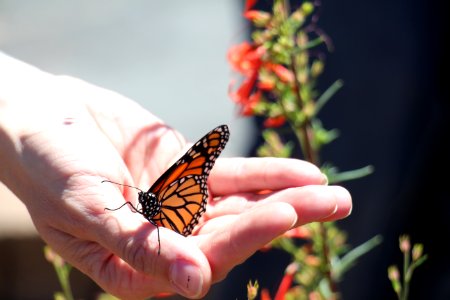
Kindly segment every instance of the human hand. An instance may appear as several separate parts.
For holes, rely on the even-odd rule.
[[[165,228],[160,228],[161,253],[158,257],[158,244],[156,228],[140,216],[127,209],[110,212],[103,209],[118,207],[126,201],[137,202],[136,190],[99,183],[106,179],[146,189],[189,147],[182,136],[135,103],[120,95],[70,77],[57,77],[22,65],[18,74],[9,72],[7,79],[0,74],[0,82],[7,82],[0,90],[0,122],[1,162],[0,178],[25,204],[41,237],[66,260],[89,276],[107,292],[124,299],[141,299],[162,292],[177,292],[191,299],[204,296],[212,284],[224,278],[229,271],[271,240],[293,227],[314,221],[336,220],[349,215],[351,208],[351,197],[345,189],[323,185],[325,178],[315,166],[299,160],[267,158],[219,158],[208,179],[210,197],[206,212],[193,236],[185,237]],[[268,193],[260,194],[260,190],[272,190]]]

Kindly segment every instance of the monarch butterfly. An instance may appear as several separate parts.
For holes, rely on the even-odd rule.
[[[121,185],[139,189],[138,198],[140,208],[135,207],[131,202],[127,202],[115,209],[104,208],[111,211],[117,210],[128,204],[135,212],[139,213],[152,224],[157,227],[158,239],[158,256],[161,250],[159,231],[160,226],[170,229],[184,236],[188,236],[198,223],[199,219],[206,209],[206,204],[208,196],[207,181],[210,172],[217,158],[221,153],[225,146],[229,138],[229,131],[227,125],[222,125],[217,127],[208,133],[193,145],[184,155],[159,177],[147,192],[135,187],[122,184]],[[103,182],[117,183],[105,179]]]

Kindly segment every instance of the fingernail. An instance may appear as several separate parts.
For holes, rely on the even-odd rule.
[[[336,199],[338,210],[336,213],[336,217],[343,218],[348,216],[351,214],[352,208],[351,196],[350,194],[345,188],[337,186],[333,187],[336,197]]]
[[[203,281],[203,277],[201,272],[199,268],[185,261],[179,260],[171,265],[170,270],[170,281],[172,285],[178,293],[184,296],[189,297],[199,297],[202,289]]]

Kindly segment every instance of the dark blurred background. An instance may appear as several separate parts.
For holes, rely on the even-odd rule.
[[[398,238],[400,234],[408,233],[414,242],[424,243],[429,260],[414,273],[410,299],[450,299],[450,249],[446,240],[450,237],[450,200],[446,178],[450,165],[448,140],[449,134],[449,98],[445,70],[448,65],[448,6],[446,2],[420,0],[406,1],[394,0],[366,1],[344,0],[340,1],[322,1],[319,25],[332,39],[335,49],[327,58],[325,71],[320,80],[320,86],[323,91],[338,78],[346,83],[322,111],[320,117],[325,127],[339,129],[340,137],[324,149],[322,159],[335,163],[342,171],[373,165],[376,171],[370,176],[343,184],[352,192],[354,204],[353,214],[337,224],[349,233],[349,243],[354,247],[380,233],[383,237],[383,243],[363,257],[355,267],[349,271],[340,286],[344,299],[396,299],[387,277],[387,267],[393,263],[400,264],[402,257],[398,248]],[[281,253],[275,250],[268,253],[258,253],[242,265],[233,270],[225,281],[214,286],[206,299],[245,299],[246,284],[249,279],[258,279],[261,285],[274,292],[289,260]],[[24,242],[17,247],[2,241],[2,262],[6,263],[10,255],[17,255],[17,249],[29,248]],[[260,0],[259,7],[268,7],[271,1]],[[237,41],[227,40],[227,48]],[[90,286],[87,290],[92,296],[94,287]],[[15,271],[2,268],[4,274]],[[221,14],[220,10],[211,10],[216,14]],[[30,267],[23,261],[22,268]],[[221,53],[224,59],[226,48]],[[199,9],[196,14],[203,14]]]
[[[384,238],[383,244],[363,258],[355,268],[349,272],[341,286],[345,299],[395,299],[386,277],[386,268],[389,264],[402,262],[398,246],[398,235],[405,233],[410,234],[412,241],[424,243],[430,259],[416,271],[412,283],[410,299],[450,299],[450,249],[446,241],[450,236],[450,199],[446,177],[450,166],[448,139],[450,126],[449,95],[444,68],[448,66],[448,47],[445,41],[448,36],[448,6],[446,2],[416,0],[412,1],[379,1],[373,2],[343,1],[327,1],[323,3],[322,26],[335,42],[335,52],[329,56],[328,67],[322,82],[328,84],[337,77],[346,81],[343,89],[323,112],[322,117],[326,125],[339,128],[342,133],[341,137],[324,152],[324,158],[331,160],[343,169],[357,168],[368,163],[374,165],[375,173],[369,177],[346,184],[352,193],[355,207],[352,216],[340,224],[349,234],[349,242],[355,246],[376,234],[381,234]]]
[[[342,136],[324,152],[324,157],[334,162],[343,169],[360,167],[367,163],[374,165],[375,173],[369,177],[346,184],[353,196],[355,209],[351,217],[342,222],[342,227],[349,232],[350,244],[357,245],[376,234],[381,234],[384,239],[383,244],[363,258],[360,262],[347,276],[341,285],[344,299],[395,299],[386,277],[386,268],[389,264],[402,262],[398,246],[398,235],[405,233],[410,234],[412,241],[424,243],[430,259],[416,271],[412,283],[410,299],[450,299],[450,249],[446,241],[450,236],[450,199],[446,177],[450,165],[448,140],[450,127],[449,94],[446,84],[445,68],[448,64],[448,47],[445,41],[448,36],[448,6],[446,2],[416,0],[412,1],[377,1],[373,3],[353,1],[327,1],[324,6],[321,24],[334,41],[336,50],[330,55],[323,83],[331,82],[335,76],[341,78],[347,83],[343,89],[324,111],[322,116],[327,125],[340,128]]]
[[[326,128],[337,128],[340,132],[340,138],[324,148],[321,159],[335,163],[342,171],[359,168],[369,164],[374,166],[375,172],[368,177],[344,183],[353,195],[354,206],[353,215],[337,224],[349,234],[349,243],[355,247],[378,234],[383,235],[383,243],[361,258],[358,264],[346,274],[345,278],[339,285],[344,299],[396,299],[387,276],[387,267],[392,264],[401,265],[402,257],[398,247],[398,239],[400,234],[409,234],[413,242],[424,243],[429,260],[415,271],[411,287],[410,299],[450,299],[450,248],[446,240],[450,237],[450,199],[447,180],[450,163],[449,131],[450,127],[449,95],[445,70],[448,66],[448,6],[446,2],[420,0],[408,1],[344,1],[322,1],[319,25],[333,40],[334,50],[327,58],[325,71],[320,80],[322,92],[338,78],[344,80],[344,86],[325,107],[319,116]],[[275,254],[256,254],[247,267],[257,266],[263,271],[257,276],[247,271],[246,266],[233,271],[230,277],[240,275],[241,282],[247,278],[258,278],[263,286],[271,287],[273,294],[280,279],[283,269],[278,262],[287,262]],[[271,7],[269,1],[259,1],[258,7],[265,9]],[[233,293],[223,299],[233,299]],[[291,1],[293,6],[298,5],[299,1]]]

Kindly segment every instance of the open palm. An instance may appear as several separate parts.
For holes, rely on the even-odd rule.
[[[184,237],[166,228],[160,228],[161,254],[158,256],[158,240],[156,228],[142,217],[126,208],[111,212],[104,209],[118,207],[126,201],[137,203],[137,190],[100,182],[106,179],[147,190],[167,168],[181,156],[190,146],[180,134],[134,102],[120,95],[73,78],[48,75],[49,79],[11,101],[10,113],[27,106],[13,127],[8,128],[9,146],[13,158],[5,166],[15,170],[14,180],[4,180],[11,190],[25,203],[42,238],[67,260],[89,276],[108,292],[125,299],[142,299],[161,292],[176,292],[190,298],[198,298],[204,296],[212,284],[224,278],[233,267],[241,263],[264,245],[293,227],[315,221],[335,220],[347,216],[351,209],[351,197],[344,188],[325,186],[326,179],[316,167],[300,160],[268,158],[219,158],[208,179],[209,197],[207,208],[192,236]],[[33,97],[35,104],[29,105],[26,97]]]

